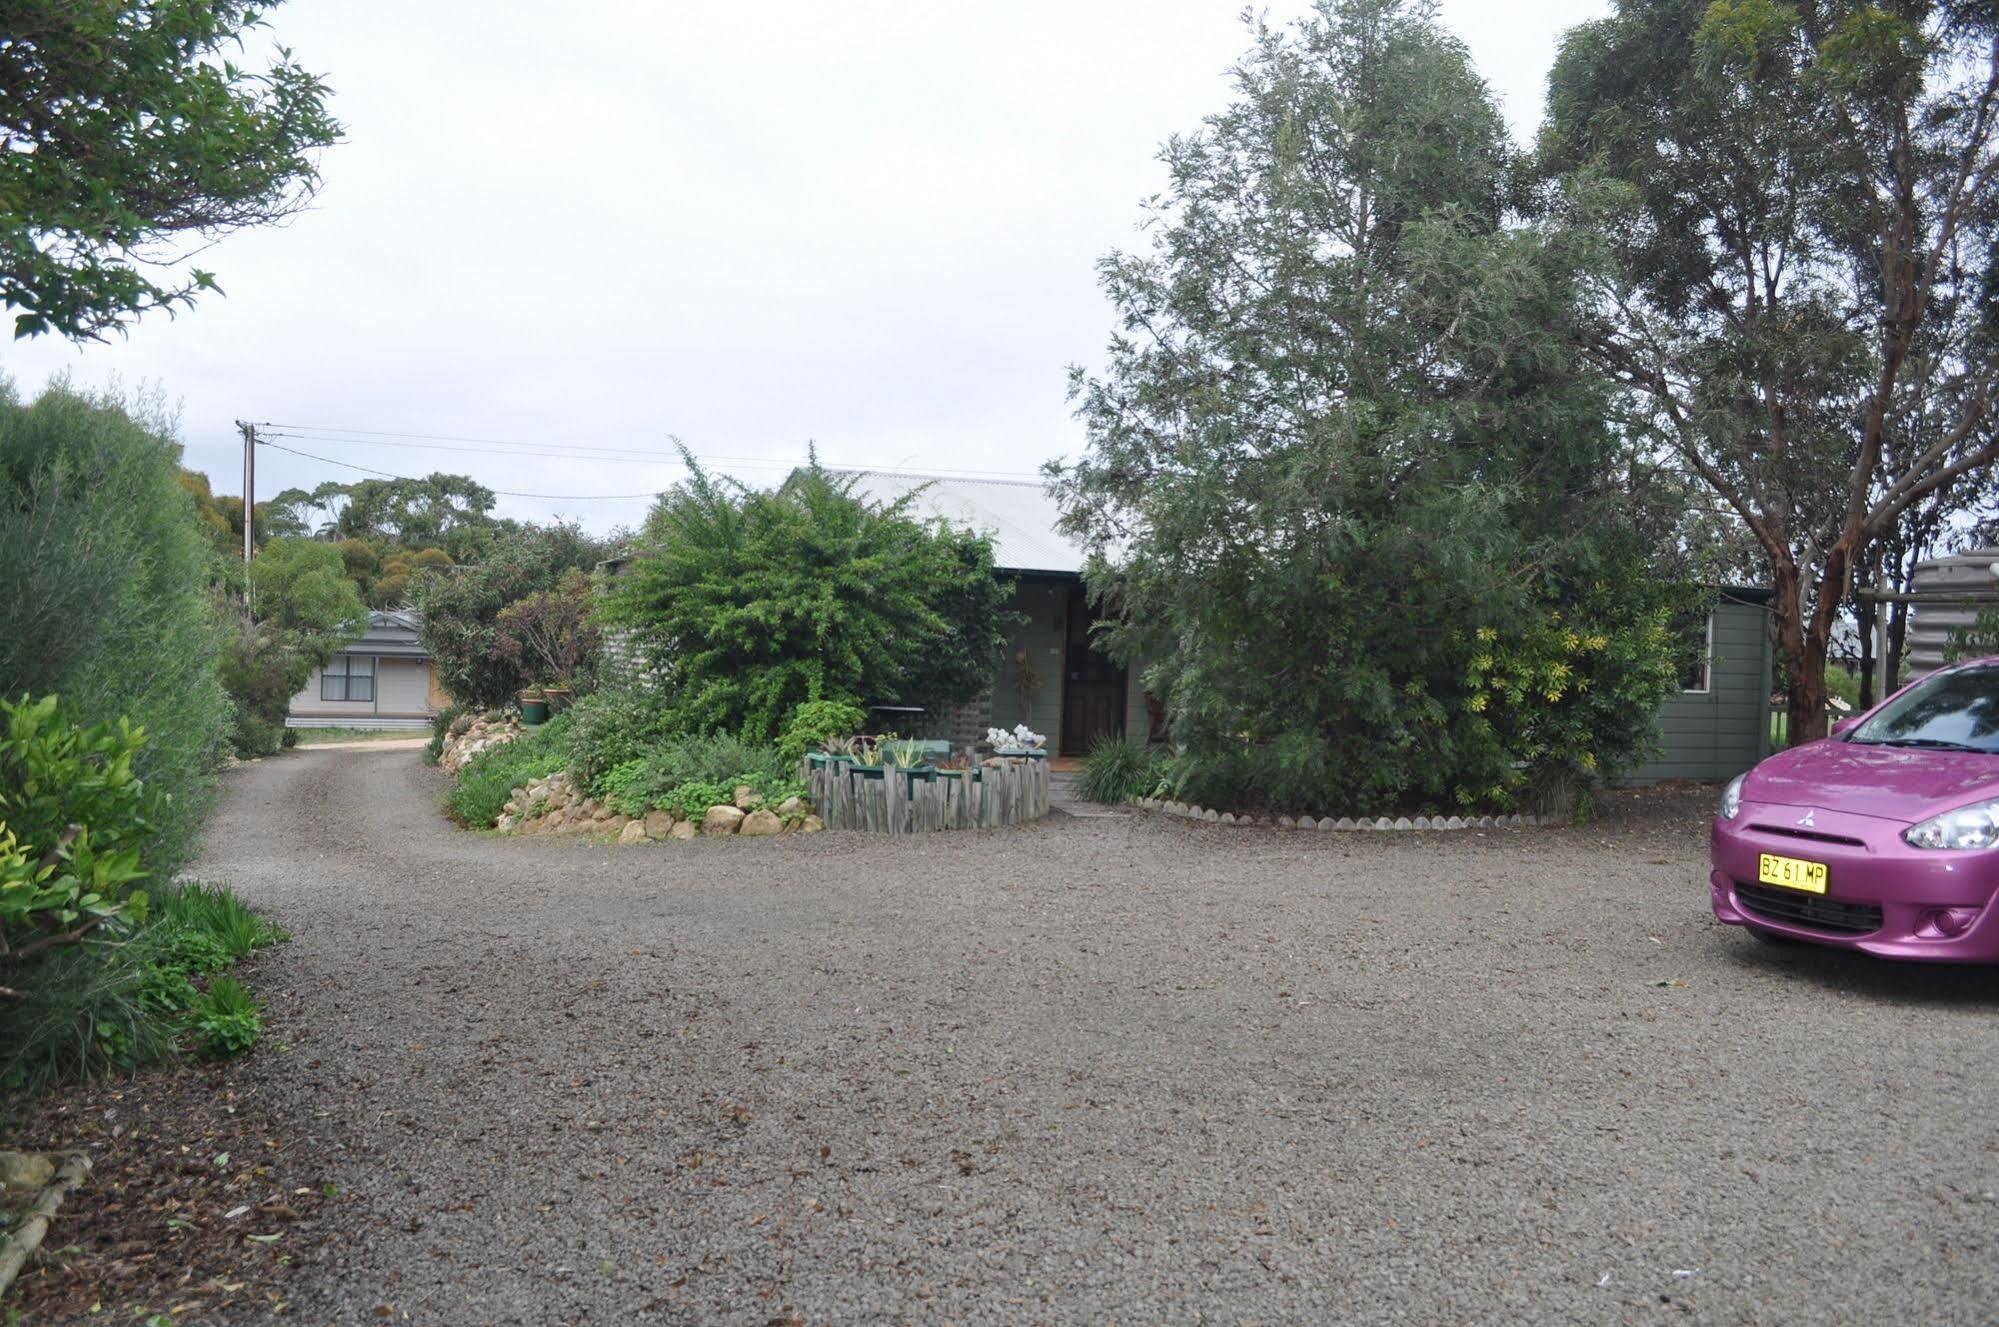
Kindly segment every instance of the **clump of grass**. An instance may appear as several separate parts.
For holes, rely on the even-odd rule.
[[[83,1081],[174,1059],[186,1047],[214,1057],[240,1053],[255,1044],[262,1030],[255,996],[223,970],[257,950],[290,938],[220,886],[191,882],[154,891],[146,922],[131,934],[52,949],[10,977],[20,996],[0,999],[0,1093],[30,1095],[70,1082]]]
[[[1110,804],[1121,804],[1136,796],[1151,795],[1167,774],[1167,757],[1162,753],[1143,747],[1122,737],[1105,736],[1093,743],[1076,786],[1079,793],[1089,801]]]

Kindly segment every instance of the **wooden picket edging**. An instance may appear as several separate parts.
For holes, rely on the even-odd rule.
[[[845,764],[807,765],[802,770],[816,813],[828,828],[894,834],[995,827],[1024,823],[1044,817],[1049,811],[1050,781],[1047,759],[1003,759],[952,778],[941,773],[932,779],[912,781],[903,771],[889,769],[879,778],[869,778]]]

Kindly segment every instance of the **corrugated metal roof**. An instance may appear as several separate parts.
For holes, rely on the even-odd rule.
[[[993,536],[997,568],[1010,572],[1080,573],[1086,561],[1083,550],[1055,529],[1060,509],[1039,482],[942,478],[892,471],[829,471],[855,481],[854,494],[878,502],[891,502],[915,491],[914,509],[923,515],[936,516]]]

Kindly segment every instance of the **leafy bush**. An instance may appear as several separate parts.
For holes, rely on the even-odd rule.
[[[579,568],[563,570],[553,590],[535,592],[509,604],[497,614],[494,645],[496,655],[518,669],[523,677],[544,683],[568,684],[595,665],[601,648],[601,634],[589,618],[592,590],[589,576]]]
[[[261,1003],[242,983],[228,976],[216,976],[189,1011],[189,1025],[205,1054],[219,1058],[243,1053],[255,1045],[262,1035]]]
[[[530,781],[563,770],[568,764],[569,714],[564,714],[515,740],[480,753],[460,771],[447,801],[452,815],[465,825],[483,828],[495,824],[513,789]]]
[[[698,819],[712,806],[730,802],[733,788],[718,783],[703,781],[691,781],[681,784],[659,799],[656,805],[661,809],[667,810],[684,819]]]
[[[1093,743],[1077,786],[1081,796],[1090,801],[1111,804],[1124,803],[1133,797],[1151,795],[1167,774],[1167,762],[1163,754],[1121,737],[1105,736]]]
[[[853,495],[853,484],[811,464],[774,491],[753,490],[711,477],[687,456],[692,478],[659,497],[628,570],[608,585],[600,612],[607,624],[624,628],[670,697],[671,727],[682,732],[735,732],[756,740],[773,741],[801,702],[858,696],[932,704],[961,700],[987,685],[1005,635],[1009,586],[995,575],[989,539],[911,514],[911,498],[881,506]]]
[[[845,700],[823,699],[804,702],[795,708],[777,744],[780,752],[794,763],[829,738],[843,738],[860,732],[866,722],[866,712],[858,705]]]
[[[606,546],[583,534],[577,526],[558,524],[544,527],[524,526],[495,537],[479,561],[446,574],[425,574],[410,586],[423,615],[422,642],[432,655],[439,682],[461,707],[492,708],[509,704],[520,689],[546,679],[539,675],[540,666],[504,656],[498,650],[499,617],[507,607],[538,593],[556,590],[566,571],[589,569],[606,554]]]
[[[217,968],[251,955],[254,951],[289,939],[288,935],[273,923],[255,913],[228,890],[196,881],[159,890],[153,901],[151,913],[156,934],[169,932],[203,937],[214,942],[223,957]]]
[[[247,586],[255,620],[247,625],[231,613],[225,617],[226,644],[219,663],[219,676],[235,708],[230,740],[237,756],[247,758],[274,754],[281,748],[291,699],[305,686],[314,668],[323,667],[341,648],[365,634],[368,613],[353,583],[345,578],[343,558],[333,545],[300,537],[271,539],[254,557]]]
[[[600,780],[614,767],[643,757],[649,749],[666,739],[663,707],[656,698],[637,690],[619,689],[597,692],[576,701],[566,713],[571,723],[569,745],[571,769],[580,785],[601,796]]]
[[[103,925],[117,931],[144,919],[147,897],[133,886],[144,877],[140,856],[152,834],[160,801],[132,771],[145,737],[127,723],[77,726],[55,696],[0,703],[0,976],[0,986],[19,987],[19,967],[45,950],[78,943]]]
[[[227,740],[230,706],[215,675],[219,643],[210,593],[212,554],[192,496],[180,481],[179,451],[160,412],[131,412],[119,401],[53,385],[28,407],[0,384],[0,610],[0,697],[62,694],[80,723],[128,719],[149,736],[133,763],[134,776],[163,794],[155,835],[146,842],[143,865],[159,878],[169,877],[192,857],[211,791],[211,776]]]

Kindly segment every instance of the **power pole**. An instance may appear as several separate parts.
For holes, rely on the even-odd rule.
[[[254,553],[254,502],[255,470],[254,449],[256,442],[255,425],[238,419],[236,423],[243,440],[243,557],[246,565],[252,560]]]

